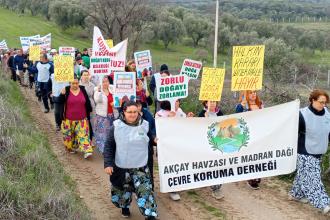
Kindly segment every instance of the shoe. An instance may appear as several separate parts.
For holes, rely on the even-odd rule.
[[[157,219],[153,216],[149,216],[144,219],[146,220],[155,220]]]
[[[126,218],[130,217],[131,213],[130,215],[130,211],[129,208],[122,208],[122,217]]]
[[[60,126],[56,125],[56,132],[59,132],[61,130]]]
[[[327,214],[330,210],[330,206],[329,205],[327,206],[323,209],[323,214]]]
[[[51,108],[53,111],[54,107],[54,103],[49,104],[51,105]]]
[[[38,102],[41,102],[41,98],[42,97],[38,96]]]
[[[259,188],[259,183],[257,183],[253,181],[248,181],[247,184],[250,188],[254,190],[258,190],[260,187]]]
[[[45,113],[49,113],[50,110],[49,109],[45,109],[44,112]]]
[[[215,189],[217,190],[212,190],[212,197],[218,200],[222,199],[223,197],[224,199],[224,195],[220,189]]]
[[[179,201],[181,198],[179,194],[175,192],[171,192],[173,193],[168,193],[170,194],[170,198],[174,201]]]
[[[92,153],[85,153],[84,155],[84,159],[86,159],[90,157],[91,155],[92,157]]]
[[[291,201],[297,201],[305,204],[308,203],[308,199],[306,198],[302,198],[300,199],[296,198],[290,194],[288,194],[288,200]]]

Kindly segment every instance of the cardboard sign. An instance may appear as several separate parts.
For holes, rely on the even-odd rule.
[[[114,107],[121,107],[122,103],[129,100],[134,101],[136,100],[136,73],[134,72],[115,72],[114,75],[114,95],[113,93],[114,101]]]
[[[38,61],[40,60],[41,50],[40,46],[38,45],[34,46],[30,46],[29,51],[29,60],[34,61]]]
[[[151,55],[150,50],[144,50],[146,51],[135,52],[134,55],[136,67],[137,74],[137,78],[141,79],[142,78],[144,77],[143,73],[144,73],[149,76],[152,70],[152,59]]]
[[[261,90],[262,88],[263,73],[264,59],[265,45],[260,45],[258,46],[237,46],[233,47],[232,75],[232,80],[231,89],[232,91],[253,90]]]
[[[107,45],[110,47],[108,48],[113,48],[114,44],[113,40],[112,39],[108,39],[107,41],[106,39]]]
[[[91,75],[108,75],[115,71],[125,71],[126,60],[127,44],[127,39],[118,44],[114,48],[110,48],[104,39],[98,27],[94,26],[93,45],[91,61],[90,67],[90,71]]]
[[[200,93],[199,100],[206,101],[220,101],[222,93],[224,80],[225,78],[225,69],[214,68],[210,68],[204,67],[203,69],[202,80],[200,89]]]
[[[74,63],[73,65],[74,60],[72,56],[59,55],[55,55],[57,56],[54,56],[54,73],[55,81],[58,82],[72,82],[74,79]]]
[[[185,59],[182,66],[180,73],[182,75],[186,75],[191,79],[197,79],[202,68],[202,62],[198,61],[191,60],[189,59]]]
[[[59,55],[68,56],[72,56],[74,59],[75,55],[75,48],[73,47],[59,47]]]

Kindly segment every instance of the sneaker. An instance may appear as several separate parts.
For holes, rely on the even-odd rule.
[[[260,187],[259,188],[259,183],[257,183],[254,181],[248,181],[247,184],[250,188],[254,190],[258,190]]]
[[[56,125],[56,132],[60,131],[61,130],[60,126]]]
[[[122,208],[122,217],[126,218],[130,217],[130,212],[129,208]]]
[[[305,204],[308,203],[308,199],[306,198],[302,198],[300,199],[296,198],[290,194],[288,194],[288,200],[291,201],[297,201]]]
[[[49,109],[45,109],[44,112],[45,113],[49,113],[50,110]]]
[[[330,206],[329,205],[327,206],[323,209],[323,214],[327,214],[330,210]]]
[[[92,157],[92,153],[85,153],[84,155],[84,159],[86,159],[90,157],[91,155]]]
[[[215,189],[217,190],[212,190],[212,197],[218,200],[222,199],[223,197],[224,199],[224,195],[220,189]]]
[[[179,194],[175,192],[171,192],[173,193],[168,193],[170,194],[170,198],[174,201],[179,201],[181,199]]]

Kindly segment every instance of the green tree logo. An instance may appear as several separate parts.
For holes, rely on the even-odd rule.
[[[207,136],[209,144],[211,145],[213,150],[218,150],[224,153],[228,153],[239,152],[243,147],[247,147],[250,136],[249,129],[246,123],[243,118],[238,119],[234,118],[230,118],[222,121],[211,124],[208,128]]]

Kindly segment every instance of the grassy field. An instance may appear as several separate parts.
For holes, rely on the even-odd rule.
[[[47,137],[36,127],[23,97],[17,84],[6,78],[0,71],[0,205],[0,219],[90,219],[90,214],[86,207],[75,192],[76,190],[76,185],[69,176],[65,174],[63,168],[55,156],[50,148]]]

